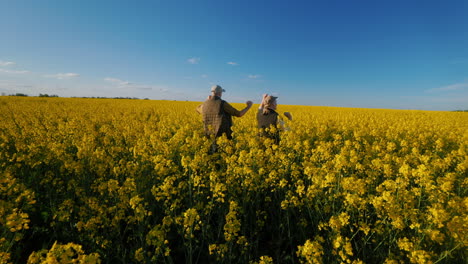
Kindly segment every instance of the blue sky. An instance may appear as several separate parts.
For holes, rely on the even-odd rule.
[[[115,1],[46,1],[0,1],[0,92],[4,94],[23,93],[34,95],[41,93],[56,94],[60,96],[99,96],[201,101],[208,95],[211,85],[218,84],[227,90],[222,97],[229,102],[260,101],[261,94],[270,93],[279,96],[279,104],[373,108],[443,110],[468,109],[468,1],[381,1],[377,0],[271,1]]]

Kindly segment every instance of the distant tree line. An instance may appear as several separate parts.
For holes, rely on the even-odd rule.
[[[43,94],[39,94],[39,97],[59,97],[59,96],[54,94],[54,95]]]
[[[22,93],[16,93],[14,94],[10,94],[7,96],[13,96],[28,97],[29,95]],[[42,94],[40,93],[38,97],[59,97],[59,96],[54,94],[52,95],[46,94]],[[4,93],[2,93],[2,96],[6,96],[6,94]]]
[[[82,98],[99,99],[125,99],[138,100],[141,98],[133,97],[71,97],[74,98]],[[150,100],[147,98],[143,99],[146,100]]]
[[[21,93],[17,93],[15,94],[10,94],[7,96],[17,96],[26,97],[29,95]],[[2,96],[6,96],[6,94],[4,93],[2,93]]]
[[[74,98],[82,98],[101,99],[125,99],[138,100],[141,98],[133,97],[71,97]],[[16,93],[14,94],[10,94],[7,96],[13,96],[28,97],[29,95],[22,93]],[[37,96],[40,97],[59,97],[58,95],[54,94],[51,95],[47,94],[41,94],[41,93]],[[6,96],[5,92],[0,95],[5,96]],[[149,100],[149,98],[144,98],[144,100]]]

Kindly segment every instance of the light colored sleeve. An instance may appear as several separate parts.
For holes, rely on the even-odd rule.
[[[203,104],[201,104],[197,106],[196,110],[200,115],[202,112]]]
[[[278,120],[278,122],[280,126],[280,128],[284,131],[289,131],[291,130],[289,126],[287,126],[287,125],[283,118],[280,117]]]

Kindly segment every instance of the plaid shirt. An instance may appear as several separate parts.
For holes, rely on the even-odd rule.
[[[223,134],[226,134],[227,138],[232,139],[232,116],[240,116],[240,112],[225,101],[219,97],[215,96],[212,98],[207,100],[201,105],[197,106],[197,111],[202,114],[204,124],[205,134],[208,136],[215,135],[215,137],[219,137]]]
[[[267,114],[263,114],[263,109],[259,109],[257,113],[257,118],[258,128],[260,128],[261,129],[260,136],[263,136],[274,139],[276,143],[279,143],[280,138],[278,125],[279,115],[275,110],[269,109],[271,111]],[[269,129],[272,129],[273,127],[273,131],[269,131]]]

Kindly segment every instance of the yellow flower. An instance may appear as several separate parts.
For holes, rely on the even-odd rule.
[[[409,239],[405,237],[406,238],[399,239],[397,243],[399,248],[403,250],[408,251],[408,252],[413,250],[414,245]]]
[[[307,240],[304,245],[300,246],[298,246],[297,255],[300,259],[301,263],[322,263],[322,257],[324,253],[322,244],[324,240],[321,236],[316,236],[314,240]]]
[[[272,264],[274,263],[272,258],[269,256],[261,256],[260,259],[261,260],[257,263],[260,264]]]
[[[135,253],[135,260],[137,260],[139,262],[143,262],[145,258],[144,255],[143,248],[140,248],[136,250]]]
[[[68,263],[97,264],[101,263],[100,257],[98,253],[92,253],[88,255],[82,250],[82,246],[77,244],[71,243],[65,244],[65,245],[55,242],[50,250],[44,250],[37,252],[32,252],[28,259],[28,264],[51,263]]]
[[[241,223],[237,216],[239,208],[236,202],[232,201],[230,203],[230,210],[228,214],[226,216],[226,222],[224,226],[224,232],[225,240],[228,242],[232,241],[237,237],[239,230],[240,232]]]

